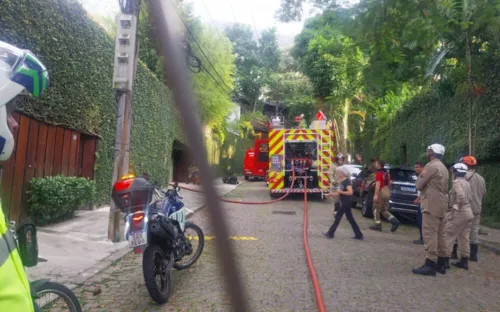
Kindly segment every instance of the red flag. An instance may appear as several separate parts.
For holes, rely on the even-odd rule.
[[[319,111],[318,112],[315,117],[316,117],[316,120],[326,120],[326,117],[322,111],[321,110]]]

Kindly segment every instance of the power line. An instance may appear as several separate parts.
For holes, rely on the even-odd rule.
[[[220,80],[226,87],[229,91],[230,89],[224,81],[223,79],[216,69],[202,48],[200,44],[185,21],[184,20],[178,10],[172,2],[173,7],[174,7],[177,14],[187,30],[190,35],[200,50],[200,51],[214,71],[217,76]]]
[[[211,15],[207,6],[204,0],[202,0],[202,2],[210,19],[212,23],[212,24],[217,32],[221,38],[222,40],[224,37],[220,32],[218,28],[216,26],[214,20]]]
[[[238,101],[234,96],[234,94],[230,91],[231,89],[224,81],[211,61],[200,44],[187,24],[182,17],[177,8],[172,2],[172,0],[170,0],[177,14],[184,25],[184,26],[190,35],[211,67],[220,81],[220,82],[216,79],[210,71],[202,64],[201,66],[209,75],[220,88],[230,95],[233,100],[239,104],[243,109],[243,103],[238,102]],[[249,103],[251,102],[245,95],[241,96]],[[221,81],[223,85],[224,83],[225,89],[220,83]]]
[[[252,22],[253,24],[256,37],[257,44],[259,44],[259,37],[257,29],[253,15],[251,11],[249,11],[251,16]]]

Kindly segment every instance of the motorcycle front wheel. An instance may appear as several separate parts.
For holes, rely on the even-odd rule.
[[[35,299],[35,303],[38,307],[40,311],[60,311],[81,312],[82,309],[78,300],[75,295],[70,289],[63,285],[58,283],[52,282],[47,282],[35,290],[37,294],[34,294]]]
[[[146,287],[151,298],[159,304],[163,304],[167,302],[171,294],[172,284],[171,271],[167,269],[167,264],[163,250],[157,245],[152,244],[147,247],[143,255],[143,273]]]
[[[204,247],[204,236],[203,232],[200,227],[193,223],[186,220],[184,230],[184,234],[186,238],[188,246],[192,250],[191,254],[185,256],[179,261],[174,264],[174,268],[178,270],[183,270],[188,268],[192,266],[200,257]]]

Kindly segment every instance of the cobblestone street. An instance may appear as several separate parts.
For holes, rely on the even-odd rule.
[[[365,241],[353,241],[351,230],[347,221],[342,221],[334,240],[326,240],[322,234],[332,222],[331,203],[311,200],[309,204],[309,239],[312,255],[328,311],[500,311],[500,274],[499,257],[485,250],[480,250],[480,263],[471,263],[469,271],[450,270],[445,276],[421,277],[412,274],[411,268],[423,264],[423,246],[412,244],[412,240],[417,238],[417,229],[412,226],[403,226],[395,233],[389,233],[389,226],[385,227],[383,233],[369,232],[368,227],[373,221],[362,217],[358,210],[353,211],[365,236]],[[242,240],[231,240],[236,250],[251,309],[255,311],[315,311],[316,307],[302,244],[303,201],[298,197],[270,205],[250,206],[227,204],[223,206],[230,225],[230,235]],[[173,272],[173,292],[169,303],[159,306],[152,302],[144,285],[141,255],[129,254],[90,279],[81,287],[75,290],[85,311],[230,311],[230,304],[225,291],[215,252],[215,239],[206,240],[204,252],[198,262],[190,270]],[[268,191],[263,182],[247,182],[227,196],[244,200],[264,201],[269,198]],[[209,226],[206,208],[195,213],[191,220],[202,227],[206,236],[212,236],[213,232]]]

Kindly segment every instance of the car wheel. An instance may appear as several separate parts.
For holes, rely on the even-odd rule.
[[[373,197],[371,197],[367,195],[365,195],[363,199],[362,208],[361,213],[362,211],[362,215],[366,218],[372,218],[373,216]]]

